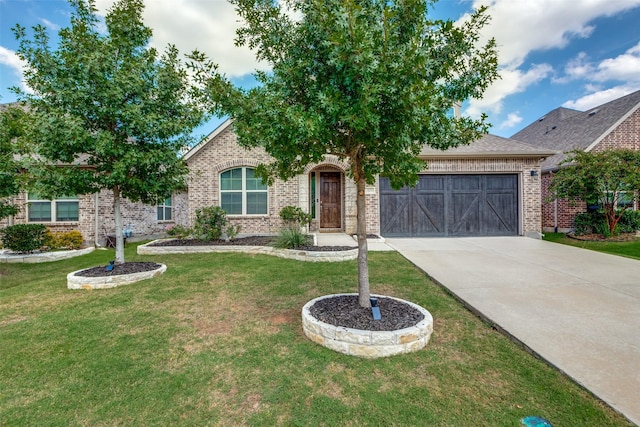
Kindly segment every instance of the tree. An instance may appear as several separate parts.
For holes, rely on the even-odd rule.
[[[260,86],[247,90],[234,87],[214,72],[205,81],[212,99],[232,118],[239,143],[247,147],[262,146],[274,159],[272,163],[259,167],[259,173],[270,182],[276,177],[288,179],[300,174],[306,165],[320,161],[329,153],[349,163],[348,175],[356,182],[357,193],[358,277],[360,306],[370,307],[366,233],[365,185],[374,183],[377,175],[388,176],[395,188],[417,183],[417,173],[425,168],[425,163],[416,157],[424,143],[442,149],[469,142],[479,137],[488,127],[485,116],[475,120],[448,114],[454,105],[472,97],[479,98],[488,85],[497,77],[497,62],[494,40],[479,47],[479,30],[488,19],[483,8],[458,27],[450,21],[430,20],[427,13],[432,0],[293,0],[285,2],[294,13],[287,13],[276,0],[232,0],[245,24],[238,32],[237,43],[255,49],[257,58],[270,64],[272,71],[255,73]],[[191,55],[203,76],[211,65],[201,53],[195,52]]]
[[[630,204],[637,203],[640,189],[640,151],[624,149],[596,152],[577,150],[570,152],[570,156],[561,163],[561,168],[553,175],[549,190],[554,198],[566,198],[576,203],[576,200],[595,202],[604,212],[609,233],[613,236],[617,225],[628,205],[618,203],[619,197],[626,197]]]
[[[9,198],[18,194],[21,189],[26,185],[26,176],[23,172],[22,162],[19,156],[24,155],[27,151],[20,138],[23,134],[27,113],[19,105],[13,104],[3,106],[0,110],[0,220],[17,214],[19,210],[19,206],[10,200]]]
[[[99,31],[100,22],[93,0],[69,0],[73,8],[70,27],[60,30],[57,49],[51,50],[45,27],[40,25],[33,28],[33,39],[28,39],[24,28],[17,24],[12,30],[20,42],[17,54],[26,62],[25,81],[33,93],[15,90],[39,118],[29,132],[30,138],[37,143],[37,152],[44,162],[40,167],[38,192],[46,196],[65,194],[91,194],[104,189],[112,191],[116,236],[116,263],[124,263],[124,247],[120,206],[121,198],[153,204],[170,196],[172,192],[185,186],[186,163],[178,157],[179,150],[190,142],[189,133],[202,121],[204,108],[189,80],[176,48],[170,45],[160,57],[155,49],[148,47],[153,32],[142,23],[143,0],[119,0],[111,8],[105,17],[106,35]]]

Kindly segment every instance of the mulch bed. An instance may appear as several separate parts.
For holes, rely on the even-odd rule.
[[[424,319],[424,314],[408,304],[389,298],[382,297],[378,299],[381,315],[381,320],[373,320],[371,309],[360,307],[357,295],[341,295],[318,300],[310,309],[310,314],[317,319],[328,324],[362,330],[381,331],[392,331],[414,326]]]
[[[639,239],[640,237],[634,233],[626,233],[620,234],[616,236],[607,237],[601,234],[589,234],[577,235],[570,233],[567,236],[574,239],[584,241],[612,242],[622,242],[633,241]]]
[[[105,277],[129,274],[135,273],[152,271],[160,268],[160,264],[153,262],[126,262],[121,264],[115,264],[112,271],[106,271],[106,266],[95,267],[83,270],[75,273],[76,276],[87,277]]]
[[[276,239],[274,236],[249,236],[247,237],[237,238],[233,240],[211,240],[189,239],[184,239],[162,240],[149,245],[150,246],[167,246],[171,247],[176,246],[274,246]],[[325,246],[305,245],[296,248],[296,250],[317,251],[343,251],[357,248],[350,246]]]

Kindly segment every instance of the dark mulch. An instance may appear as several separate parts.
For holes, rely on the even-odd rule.
[[[640,238],[634,233],[623,233],[616,236],[607,237],[601,234],[589,234],[577,235],[570,233],[566,236],[577,240],[588,241],[611,242],[621,242],[634,241]]]
[[[143,272],[152,271],[160,268],[160,264],[152,262],[126,262],[122,264],[115,264],[112,271],[106,271],[106,266],[102,266],[86,269],[76,273],[75,276],[90,277],[103,277],[121,275]]]
[[[189,239],[180,239],[164,240],[153,243],[149,246],[274,246],[277,238],[273,236],[249,236],[233,239],[235,240],[211,240]],[[298,250],[313,251],[341,251],[353,249],[356,247],[346,246],[322,246],[306,245],[295,248]]]
[[[336,326],[341,326],[355,329],[377,331],[392,331],[414,326],[424,319],[424,315],[412,306],[397,300],[383,297],[379,298],[378,306],[380,307],[381,315],[381,320],[373,320],[371,309],[360,307],[357,295],[342,295],[318,300],[310,309],[311,315],[323,322]]]

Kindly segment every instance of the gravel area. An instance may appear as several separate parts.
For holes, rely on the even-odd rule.
[[[373,320],[371,309],[360,307],[357,295],[343,295],[323,299],[316,302],[310,309],[311,315],[323,322],[336,326],[341,326],[355,329],[377,331],[392,331],[414,326],[424,319],[424,315],[412,306],[397,300],[383,297],[378,299],[381,315],[381,320]]]
[[[222,240],[179,239],[167,240],[158,241],[148,246],[274,246],[276,239],[274,236],[250,236],[235,239],[230,241]],[[357,247],[347,246],[316,246],[311,244],[296,248],[297,250],[316,251],[341,251],[354,249]]]
[[[93,267],[78,272],[74,275],[84,277],[104,277],[122,275],[143,272],[152,271],[160,268],[160,264],[152,262],[126,262],[122,264],[115,264],[112,271],[106,271],[106,266]]]

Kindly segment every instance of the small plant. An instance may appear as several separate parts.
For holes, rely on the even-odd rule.
[[[15,252],[24,253],[32,252],[39,249],[44,245],[47,228],[41,224],[16,224],[18,225],[8,226],[0,231],[0,237],[3,243],[3,246]]]
[[[277,248],[288,249],[295,249],[308,244],[308,240],[309,236],[305,233],[301,231],[299,227],[286,227],[280,230],[276,239],[275,245]]]
[[[226,237],[227,235],[228,240],[232,241],[236,238],[240,231],[241,227],[240,225],[228,225],[228,226],[225,231]]]
[[[297,225],[299,227],[305,226],[311,224],[312,218],[311,214],[305,213],[300,207],[290,206],[286,206],[281,209],[279,214],[281,219],[289,226]]]
[[[167,229],[167,234],[172,237],[179,239],[184,239],[194,234],[194,230],[188,227],[187,227],[180,225],[175,225]]]
[[[64,232],[52,232],[47,229],[45,233],[44,242],[43,246],[47,247],[50,250],[65,249],[72,250],[79,249],[82,245],[84,241],[84,237],[79,231],[75,230]]]
[[[218,206],[211,206],[209,207],[201,208],[196,210],[196,218],[194,230],[197,237],[208,240],[219,240],[222,236],[224,230],[228,223],[225,210]]]

